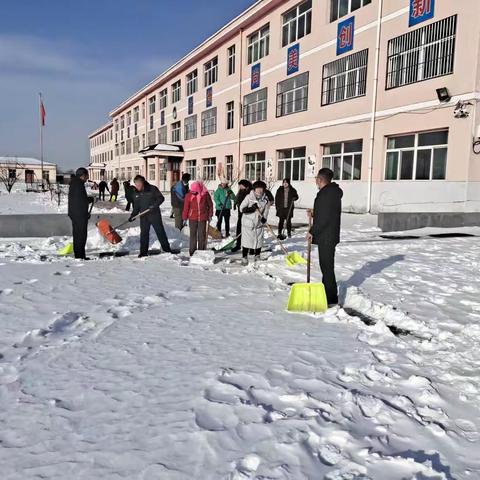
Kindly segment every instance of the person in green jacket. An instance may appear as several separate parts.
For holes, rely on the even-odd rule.
[[[236,198],[228,183],[225,179],[222,179],[220,184],[214,194],[214,199],[216,211],[217,221],[217,228],[221,233],[222,225],[222,221],[225,220],[225,236],[228,237],[230,236],[230,220],[232,205]]]

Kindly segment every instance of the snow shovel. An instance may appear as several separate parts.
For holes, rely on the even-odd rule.
[[[220,231],[216,228],[209,224],[208,227],[208,234],[206,234],[212,238],[212,239],[217,240],[222,240],[222,235]]]
[[[328,305],[325,288],[323,283],[310,283],[311,277],[311,256],[312,242],[310,238],[308,241],[307,256],[307,283],[302,283],[294,284],[290,293],[287,307],[287,311],[292,312],[301,312],[324,313],[328,310]],[[311,227],[311,218],[309,224]]]
[[[297,252],[289,252],[284,245],[278,238],[270,225],[266,223],[267,228],[271,234],[275,239],[280,246],[284,253],[286,257],[286,262],[289,267],[293,267],[293,266],[302,264],[306,264],[308,262]]]
[[[130,223],[130,220],[128,220],[119,225],[114,229],[107,220],[103,219],[98,221],[96,225],[100,233],[104,238],[105,240],[114,245],[118,244],[123,240],[116,230]],[[150,211],[150,209],[148,209],[133,217],[132,221],[142,217]]]
[[[217,249],[212,249],[216,252],[225,252],[231,250],[235,245],[238,239],[241,235],[241,233],[235,237],[230,241],[222,247]]]
[[[73,242],[70,242],[56,252],[58,256],[66,256],[70,255],[74,253],[74,247]],[[96,201],[92,202],[88,211],[89,216],[90,215],[94,205],[95,202]]]

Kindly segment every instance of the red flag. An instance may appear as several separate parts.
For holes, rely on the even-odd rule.
[[[46,115],[46,111],[43,102],[42,98],[40,101],[40,110],[41,122],[42,126],[45,126]]]

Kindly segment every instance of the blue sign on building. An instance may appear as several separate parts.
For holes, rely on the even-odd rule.
[[[409,26],[414,26],[420,23],[433,18],[434,16],[435,0],[410,0],[410,5]]]
[[[254,65],[253,64],[251,71],[251,88],[252,90],[260,87],[261,71],[261,64],[259,63]]]
[[[210,108],[212,106],[213,102],[213,91],[212,87],[208,87],[206,91],[206,108]]]
[[[288,49],[287,58],[287,75],[290,75],[294,73],[298,72],[299,68],[300,52],[300,46],[301,45],[297,44],[292,46]]]
[[[354,33],[355,17],[352,17],[343,21],[338,24],[337,43],[337,55],[340,55],[352,50],[354,45]]]
[[[163,109],[160,114],[160,119],[162,127],[164,124],[165,126],[165,112]]]
[[[193,96],[190,96],[188,99],[188,115],[192,115],[193,113],[194,105],[194,101]]]

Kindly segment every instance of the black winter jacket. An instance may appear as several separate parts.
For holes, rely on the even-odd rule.
[[[339,186],[334,182],[327,185],[320,190],[317,195],[314,203],[313,224],[311,232],[313,239],[312,243],[319,245],[321,244],[336,245],[340,242],[340,233],[342,205],[341,201],[343,196],[343,192]]]
[[[285,189],[282,184],[278,189],[275,196],[275,204],[277,212],[277,217],[283,218],[287,218],[288,215],[290,219],[293,215],[294,207],[292,204],[299,199],[296,189],[291,186],[288,189],[288,205],[286,209],[284,205],[285,193]]]
[[[239,190],[235,198],[235,207],[237,207],[239,208],[243,201],[249,193],[250,191],[250,189],[246,188],[242,189],[239,189]]]
[[[132,217],[138,215],[146,210],[150,210],[150,212],[147,216],[154,214],[155,215],[160,215],[160,205],[165,201],[164,197],[157,187],[146,182],[145,182],[143,191],[139,191],[135,190],[133,197],[133,203],[134,207],[132,213]]]
[[[68,197],[68,215],[71,219],[80,220],[88,220],[89,214],[89,203],[92,203],[87,195],[84,182],[78,176],[72,176],[70,183]]]

